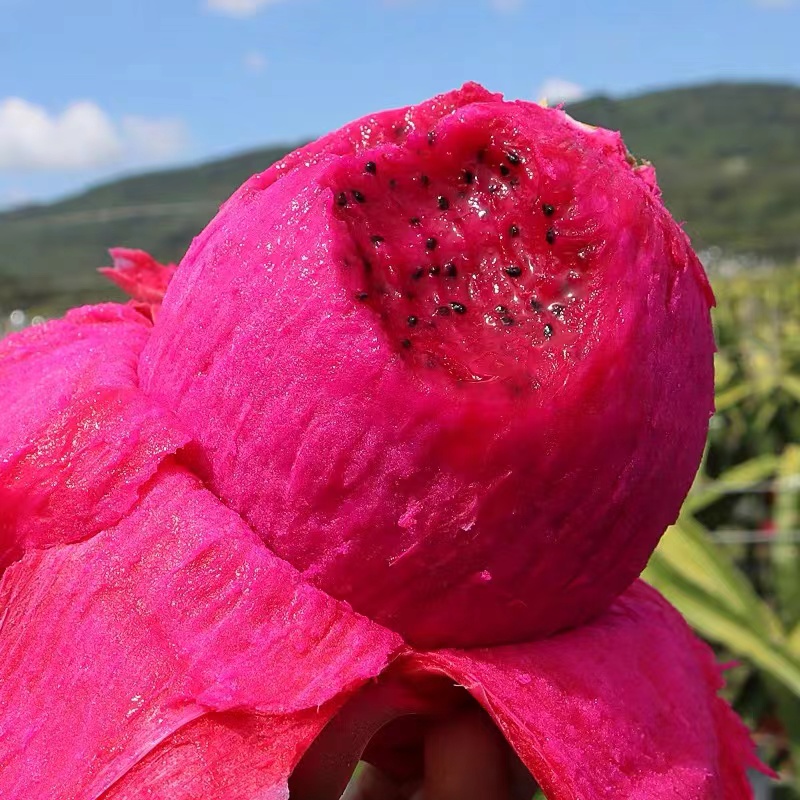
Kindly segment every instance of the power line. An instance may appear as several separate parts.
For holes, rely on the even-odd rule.
[[[800,474],[791,474],[771,481],[754,483],[740,482],[717,482],[711,481],[692,488],[689,495],[696,495],[708,492],[712,493],[729,494],[761,493],[766,494],[781,491],[800,490]]]
[[[720,529],[713,531],[709,531],[709,537],[715,542],[721,544],[752,544],[761,543],[773,545],[778,545],[786,543],[800,543],[800,530],[768,530],[764,531],[741,529]]]

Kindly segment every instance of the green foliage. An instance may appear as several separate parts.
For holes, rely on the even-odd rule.
[[[714,321],[720,350],[717,356],[717,412],[713,420],[706,457],[678,521],[667,533],[645,572],[645,578],[662,591],[681,611],[698,632],[720,648],[722,657],[741,659],[742,665],[730,673],[729,693],[737,708],[759,732],[759,741],[772,764],[783,772],[785,797],[800,797],[800,446],[800,318],[800,272],[781,270],[715,280],[718,305]]]
[[[163,262],[178,260],[194,236],[201,231],[223,201],[248,177],[265,169],[294,147],[277,147],[257,151],[203,165],[152,173],[120,180],[97,187],[77,196],[50,205],[29,207],[0,215],[0,310],[17,307],[28,308],[34,313],[57,314],[71,306],[123,296],[111,290],[107,281],[96,273],[96,268],[109,263],[108,249],[117,245],[145,249]]]

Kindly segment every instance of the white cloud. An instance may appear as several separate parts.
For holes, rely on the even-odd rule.
[[[188,144],[188,133],[182,120],[171,118],[154,119],[137,116],[127,116],[122,119],[120,128],[124,144],[131,159],[140,162],[156,162],[166,160],[182,152]]]
[[[61,114],[51,115],[42,107],[13,96],[0,102],[0,169],[79,169],[111,163],[121,156],[121,143],[112,123],[103,111],[91,101],[79,101],[71,104]]]
[[[241,18],[245,18],[253,16],[266,7],[272,5],[276,5],[285,0],[206,0],[206,7],[211,10],[226,15]]]
[[[75,101],[59,113],[51,113],[43,107],[19,98],[11,97],[0,101],[0,170],[16,171],[75,171],[121,164],[145,163],[163,160],[178,153],[186,144],[186,132],[180,120],[150,119],[136,116],[124,117],[118,126],[98,105],[90,101]]]
[[[586,90],[581,86],[575,83],[561,78],[553,77],[545,80],[540,87],[536,99],[540,99],[545,100],[552,105],[573,102],[583,99],[586,95]]]
[[[267,60],[264,54],[259,51],[251,51],[246,53],[243,60],[245,68],[252,73],[259,73],[263,72],[267,65]]]
[[[0,192],[0,210],[6,210],[15,208],[24,205],[32,200],[31,194],[26,190],[16,186],[12,186]]]

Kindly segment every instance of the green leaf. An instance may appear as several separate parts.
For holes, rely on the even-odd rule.
[[[800,446],[790,446],[785,449],[780,462],[773,514],[773,521],[775,525],[774,538],[770,551],[773,568],[774,587],[785,619],[793,624],[800,618],[800,581],[798,577],[800,570],[800,547],[794,539],[794,534],[800,526],[800,487],[795,483],[800,472]]]
[[[756,485],[775,474],[779,467],[780,459],[772,454],[765,454],[751,459],[735,466],[720,474],[716,480],[708,482],[696,482],[683,506],[684,511],[695,514],[711,505],[729,493],[731,486],[743,488]]]
[[[747,383],[742,383],[718,393],[715,398],[716,413],[725,413],[731,408],[736,406],[752,394],[751,386]]]
[[[800,622],[797,622],[787,637],[787,646],[794,656],[800,658]]]
[[[800,661],[781,642],[772,640],[761,631],[754,628],[750,619],[735,613],[671,566],[656,553],[645,571],[644,577],[673,603],[700,634],[727,647],[735,655],[745,658],[780,683],[795,696],[800,697]]]
[[[700,523],[688,514],[683,514],[676,525],[671,527],[663,538],[651,561],[662,563],[686,581],[694,585],[709,597],[710,601],[723,606],[728,612],[751,620],[752,627],[765,635],[783,638],[782,625],[773,611],[758,595],[748,579],[718,547],[711,542],[705,529]]]
[[[793,763],[800,764],[800,698],[790,692],[786,687],[767,678],[765,682],[770,695],[774,700],[774,710],[784,727],[787,735],[789,749]],[[800,790],[800,774],[796,774],[788,780],[795,789]]]
[[[798,402],[800,402],[800,377],[791,374],[787,374],[782,377],[782,385],[785,391],[789,394]]]

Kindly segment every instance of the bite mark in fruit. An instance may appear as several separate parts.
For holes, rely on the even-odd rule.
[[[585,320],[585,293],[578,288],[589,279],[592,248],[596,246],[587,224],[583,234],[575,223],[581,209],[562,185],[548,187],[549,177],[537,168],[535,156],[494,135],[483,140],[433,130],[421,135],[420,147],[385,145],[340,168],[336,178],[334,214],[347,226],[353,252],[344,261],[363,266],[345,271],[357,300],[374,310],[399,353],[426,366],[437,365],[458,382],[510,381],[540,385],[535,378],[542,368],[539,363],[572,346]],[[526,346],[509,347],[508,335],[527,338]],[[558,236],[556,227],[566,214],[568,235]],[[349,194],[357,203],[339,202]],[[549,199],[558,196],[558,206]]]

